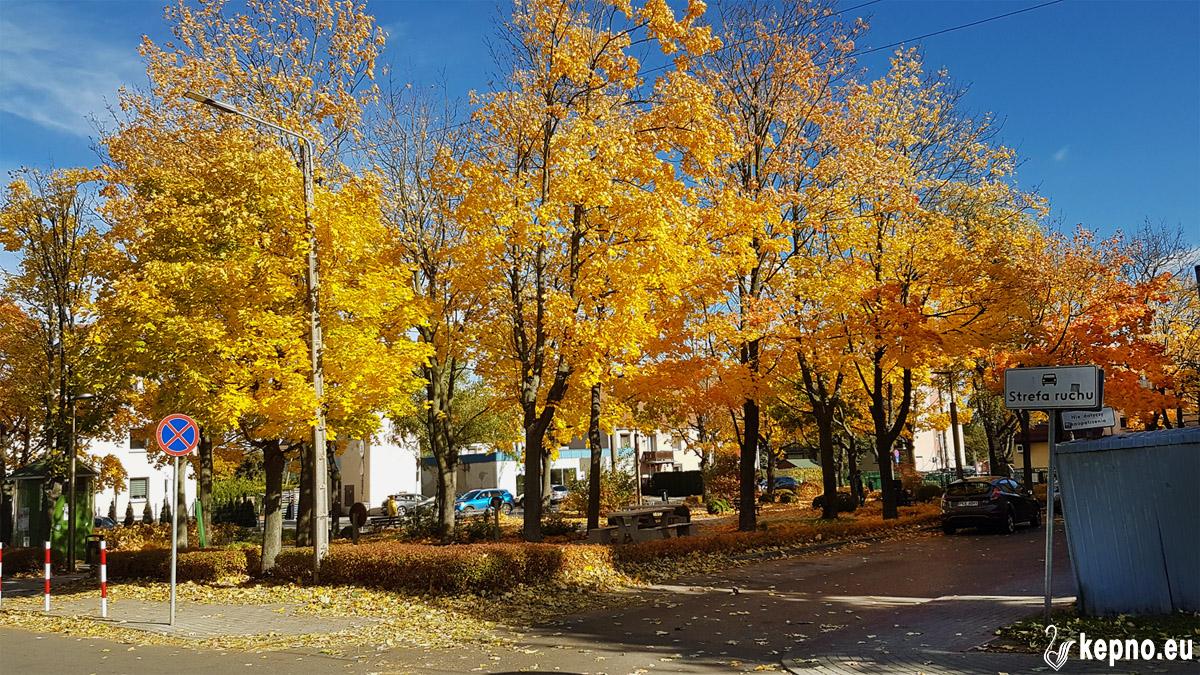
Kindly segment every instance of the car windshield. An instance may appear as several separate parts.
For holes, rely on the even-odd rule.
[[[475,498],[479,496],[480,490],[472,490],[462,495],[459,499],[461,501],[470,500]]]
[[[977,494],[987,492],[990,488],[992,484],[988,481],[979,480],[977,481],[968,481],[951,483],[948,487],[946,492],[948,496],[960,496]]]

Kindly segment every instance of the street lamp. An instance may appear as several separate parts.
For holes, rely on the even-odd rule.
[[[190,91],[185,93],[185,97],[222,113],[236,115],[295,139],[299,140],[305,208],[305,225],[309,243],[306,278],[307,301],[310,323],[309,342],[313,389],[317,400],[312,440],[313,448],[312,472],[313,490],[312,538],[314,549],[313,571],[314,580],[318,578],[320,562],[328,550],[328,534],[329,500],[327,479],[326,422],[323,400],[322,332],[320,319],[319,284],[316,231],[312,216],[314,210],[313,144],[308,137],[240,110],[226,103]]]
[[[90,393],[83,393],[72,396],[69,400],[71,404],[71,429],[70,438],[68,500],[66,511],[68,522],[67,568],[69,572],[75,572],[76,554],[76,521],[75,517],[76,489],[77,438],[76,433],[76,405],[78,401],[95,399],[95,395]]]

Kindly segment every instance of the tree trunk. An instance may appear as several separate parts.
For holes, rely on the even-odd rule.
[[[739,462],[739,478],[740,482],[739,499],[739,531],[755,531],[757,527],[756,490],[756,464],[760,426],[760,413],[757,400],[748,398],[743,401],[743,433],[741,444]]]
[[[263,574],[268,574],[274,567],[276,558],[281,549],[282,533],[282,491],[285,460],[283,449],[279,440],[273,440],[262,444],[265,477],[264,526],[261,565]]]
[[[1030,435],[1031,429],[1029,412],[1023,410],[1017,412],[1018,421],[1022,435],[1023,479],[1023,484],[1026,490],[1032,490],[1033,486],[1033,470],[1031,464],[1031,449],[1032,443]]]
[[[817,426],[822,474],[823,492],[822,519],[837,519],[837,473],[834,463],[833,421],[831,415],[819,414],[813,414]]]
[[[588,432],[590,456],[588,482],[587,521],[587,530],[599,527],[600,504],[601,494],[601,456],[602,452],[600,427],[601,403],[601,385],[598,381],[591,388],[591,401]]]
[[[198,451],[198,474],[197,489],[198,499],[201,505],[201,518],[203,525],[203,530],[209,539],[213,538],[212,523],[212,494],[214,465],[212,437],[209,433],[202,431]]]
[[[774,501],[775,491],[776,465],[776,458],[773,449],[768,446],[765,449],[767,461],[766,471],[767,493],[771,501]]]
[[[543,454],[542,461],[541,501],[545,512],[549,510],[552,484],[552,474],[551,476],[552,459],[551,454],[548,452]]]
[[[455,522],[455,512],[454,508],[457,486],[457,479],[456,464],[452,463],[448,454],[443,452],[435,455],[437,470],[437,484],[435,500],[438,517],[438,523],[439,537],[447,542],[453,531]]]
[[[955,457],[955,464],[956,478],[960,480],[964,478],[963,462],[962,439],[960,435],[956,397],[955,384],[951,380],[950,387],[950,400],[949,405],[951,433]]]
[[[542,541],[541,522],[543,508],[540,494],[542,482],[541,474],[543,449],[542,450],[543,435],[527,412],[525,430],[525,465],[523,537],[528,541]]]
[[[299,478],[299,496],[296,514],[296,535],[295,544],[299,547],[310,546],[313,522],[312,513],[314,500],[312,467],[313,463],[313,449],[310,443],[305,442],[299,445],[299,461],[300,465]]]
[[[893,466],[891,448],[886,438],[876,437],[877,461],[880,476],[880,484],[883,507],[883,518],[888,519],[898,517],[898,496],[893,483],[894,479]]]

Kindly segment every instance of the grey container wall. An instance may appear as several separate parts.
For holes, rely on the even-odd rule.
[[[1108,437],[1060,444],[1056,452],[1069,549],[1078,585],[1080,610],[1086,615],[1137,614],[1163,614],[1175,611],[1200,611],[1200,428],[1188,428]]]

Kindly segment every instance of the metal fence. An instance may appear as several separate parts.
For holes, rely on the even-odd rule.
[[[1175,611],[1200,612],[1200,427],[1130,434],[1060,444],[1056,453],[1069,549],[1078,585],[1080,610],[1088,615],[1125,613],[1163,614]]]

